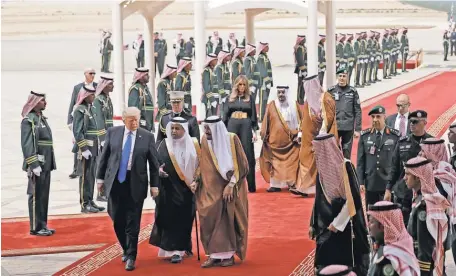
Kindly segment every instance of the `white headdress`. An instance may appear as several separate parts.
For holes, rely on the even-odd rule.
[[[281,103],[278,98],[275,100],[275,104],[277,109],[282,115],[283,119],[288,123],[288,127],[292,130],[294,130],[298,128],[299,124],[297,115],[296,104],[293,104],[293,102],[290,98],[289,91],[289,87],[287,86],[277,86],[276,89],[279,90],[284,89],[285,91],[286,99],[284,103]]]

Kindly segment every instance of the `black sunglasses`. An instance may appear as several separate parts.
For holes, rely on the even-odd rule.
[[[422,120],[416,119],[411,119],[408,121],[412,124],[417,124]]]
[[[404,107],[406,107],[410,104],[406,103],[408,104],[397,104],[395,105],[399,108]]]
[[[91,75],[95,75],[97,73],[93,72],[88,73]]]

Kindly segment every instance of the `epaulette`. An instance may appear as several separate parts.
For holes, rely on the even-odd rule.
[[[336,87],[335,85],[331,87],[327,90],[329,91],[333,91]]]
[[[393,134],[394,134],[400,137],[401,136],[400,131],[397,130],[393,128],[389,128],[389,131]]]
[[[355,87],[351,86],[350,85],[350,89],[354,92],[357,92],[357,89]]]
[[[368,129],[362,130],[360,134],[361,136],[367,134],[367,133],[371,133],[371,130],[373,129],[369,128]]]
[[[402,137],[397,141],[404,141],[408,139],[408,137],[406,136]]]

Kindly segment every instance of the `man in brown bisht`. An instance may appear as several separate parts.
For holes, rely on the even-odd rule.
[[[277,99],[269,103],[266,112],[262,125],[260,134],[263,142],[262,150],[260,156],[260,167],[262,175],[266,182],[270,183],[270,187],[266,190],[269,192],[280,192],[282,188],[291,187],[295,185],[299,167],[299,154],[301,134],[300,128],[301,116],[301,111],[297,102],[290,99],[288,86],[277,86]]]
[[[289,190],[294,194],[306,197],[315,195],[315,187],[317,171],[316,167],[314,154],[312,151],[312,140],[319,134],[324,133],[333,134],[338,140],[338,134],[336,120],[336,104],[333,98],[328,92],[324,92],[319,81],[318,74],[304,79],[304,85],[306,93],[306,100],[302,109],[301,132],[302,130],[301,145],[299,156],[299,169],[298,176],[295,187]]]
[[[196,203],[200,221],[201,239],[204,249],[209,259],[202,264],[202,268],[208,268],[217,266],[226,267],[234,265],[234,253],[243,261],[246,255],[248,231],[248,204],[246,179],[249,169],[248,161],[238,137],[234,134],[228,132],[220,117],[211,116],[205,119],[204,130],[205,134],[201,141],[201,153],[200,166],[202,181],[195,191]]]

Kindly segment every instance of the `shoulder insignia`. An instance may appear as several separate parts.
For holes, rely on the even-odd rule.
[[[335,85],[331,87],[327,90],[330,91],[331,91],[335,90],[336,86]]]
[[[426,221],[426,212],[427,211],[423,210],[419,212],[418,215],[418,219],[421,221]]]
[[[408,139],[408,137],[406,136],[402,137],[398,140],[400,141],[404,141]]]
[[[366,133],[371,133],[371,130],[373,129],[369,128],[368,129],[362,130],[360,134],[361,135],[368,134]]]
[[[389,130],[391,133],[396,135],[400,137],[400,131],[397,130],[393,128],[389,128]]]
[[[351,86],[350,87],[350,88],[352,91],[357,93],[357,89],[355,87]]]
[[[394,268],[393,268],[392,264],[387,264],[385,265],[384,265],[382,270],[383,274],[383,275],[388,276],[393,276],[395,272]]]

